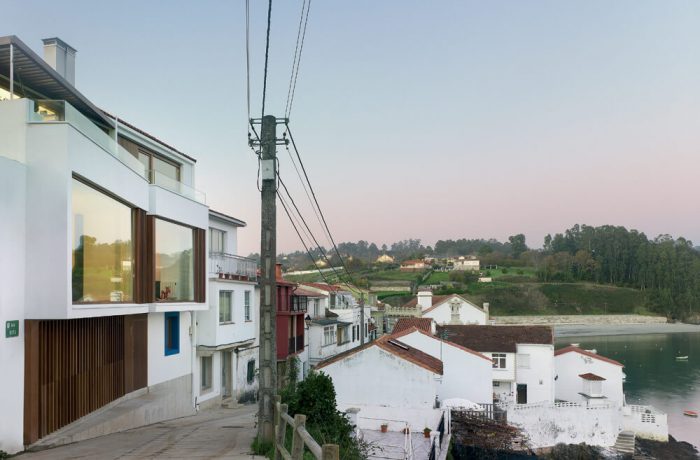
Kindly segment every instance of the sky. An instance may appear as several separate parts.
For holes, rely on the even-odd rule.
[[[430,246],[440,239],[498,238],[524,232],[531,247],[541,247],[545,234],[560,232],[577,223],[592,225],[614,224],[637,229],[652,237],[664,233],[700,241],[697,195],[700,187],[700,1],[476,1],[358,0],[312,2],[290,125],[335,242],[365,240],[379,244],[417,237]],[[16,35],[41,55],[41,38],[58,36],[77,49],[76,87],[97,105],[197,158],[196,188],[206,193],[208,206],[248,222],[239,232],[239,252],[245,255],[259,250],[260,196],[256,186],[257,160],[247,145],[245,1],[92,1],[2,0],[0,35]],[[284,115],[302,0],[274,0],[272,12],[266,114]],[[267,10],[267,1],[251,0],[251,116],[260,117]],[[321,244],[327,244],[284,147],[279,147],[280,173]],[[303,248],[278,204],[278,251],[285,252]]]

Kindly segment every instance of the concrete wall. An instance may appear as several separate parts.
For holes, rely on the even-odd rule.
[[[436,374],[385,351],[376,346],[372,346],[324,367],[319,370],[331,377],[337,394],[336,400],[339,406],[360,404],[364,405],[409,408],[432,408],[437,394]],[[362,385],[357,384],[361,376]]]
[[[2,395],[2,409],[0,413],[0,449],[13,454],[23,448],[24,357],[24,318],[25,291],[22,287],[25,283],[25,202],[26,170],[23,164],[15,160],[4,157],[2,148],[0,148],[0,223],[0,326],[3,330],[0,334],[0,361],[5,378],[0,378],[0,395]],[[4,330],[7,321],[19,320],[19,336],[6,338]],[[0,129],[4,126],[0,117]],[[4,144],[0,136],[0,145]]]
[[[517,425],[527,433],[531,447],[536,448],[553,446],[559,443],[573,444],[584,443],[590,445],[608,447],[614,445],[621,426],[622,415],[619,409],[614,407],[598,407],[594,409],[573,405],[564,405],[549,403],[509,407],[507,416],[509,424]]]
[[[357,405],[351,406],[343,405],[339,405],[338,410],[344,412],[352,407],[360,409],[357,415],[357,427],[362,430],[373,430],[380,431],[382,423],[387,423],[388,427],[388,431],[402,431],[407,423],[411,431],[421,431],[426,427],[431,428],[431,430],[436,431],[443,413],[443,409],[421,408],[400,408],[380,406],[364,405]]]
[[[554,402],[554,368],[553,345],[529,344],[518,344],[516,358],[516,384],[527,384],[527,403],[534,403],[546,401],[550,402]],[[529,355],[529,366],[523,366],[522,355]]]
[[[192,344],[190,336],[191,312],[180,312],[180,343],[180,351],[176,354],[165,356],[164,347],[164,313],[149,313],[148,318],[148,385],[151,386],[184,376],[192,373]]]
[[[441,400],[452,398],[462,398],[479,403],[492,403],[492,365],[491,361],[468,352],[459,347],[419,332],[414,332],[400,337],[399,340],[432,356],[443,361],[443,375],[441,380],[438,384],[438,393]]]
[[[607,379],[602,384],[602,393],[609,401],[614,402],[619,406],[624,403],[623,384],[623,367],[574,352],[570,352],[559,355],[554,358],[555,366],[555,372],[558,377],[556,381],[555,392],[557,399],[561,400],[586,403],[587,399],[579,394],[582,390],[583,380],[579,375],[587,373],[592,373]]]

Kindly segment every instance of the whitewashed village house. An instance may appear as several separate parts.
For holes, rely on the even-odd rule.
[[[431,290],[420,290],[415,298],[399,307],[387,306],[385,310],[388,329],[392,329],[399,319],[405,317],[418,317],[429,318],[439,325],[463,325],[467,324],[480,325],[486,325],[489,319],[489,307],[487,303],[481,308],[458,294],[444,295],[434,295]]]
[[[416,272],[425,270],[430,267],[424,260],[420,259],[413,260],[406,260],[400,264],[400,271],[409,272]]]
[[[452,264],[452,270],[470,271],[475,272],[479,272],[480,268],[480,261],[476,257],[470,256],[460,256],[451,260]]]
[[[514,403],[523,404],[541,402],[553,402],[555,397],[554,382],[555,375],[554,366],[554,340],[552,328],[547,326],[486,326],[464,325],[447,325],[438,327],[437,335],[457,344],[489,356],[492,360],[493,399],[498,402],[508,404]]]
[[[257,268],[256,261],[237,255],[237,229],[246,225],[243,221],[216,211],[209,211],[208,249],[208,289],[209,309],[195,313],[196,331],[195,339],[197,352],[196,371],[198,375],[194,389],[197,407],[202,408],[220,404],[229,400],[242,402],[254,399],[258,384],[257,380],[259,331],[259,292],[257,288]]]
[[[44,40],[45,61],[15,36],[0,37],[0,201],[2,245],[0,263],[0,319],[7,332],[0,345],[0,365],[11,378],[0,380],[4,404],[0,416],[0,449],[11,454],[33,444],[69,442],[195,413],[201,378],[194,319],[218,302],[207,291],[207,235],[211,220],[204,194],[195,188],[195,159],[151,135],[101,110],[75,88],[75,50],[58,38]],[[99,409],[104,410],[98,419],[92,414]]]
[[[570,346],[556,351],[555,356],[556,389],[555,394],[557,400],[576,402],[589,406],[604,403],[613,403],[618,406],[622,406],[625,402],[623,390],[623,380],[624,376],[622,364],[614,360],[574,346]]]
[[[361,307],[350,291],[339,286],[322,283],[306,283],[299,286],[309,297],[309,306],[307,314],[309,362],[312,366],[324,360],[373,340],[376,335],[371,313],[371,305]]]

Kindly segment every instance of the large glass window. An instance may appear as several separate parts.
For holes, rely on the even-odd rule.
[[[193,230],[187,227],[159,219],[155,219],[155,296],[158,301],[194,301],[193,243]]]
[[[132,209],[128,206],[73,178],[72,185],[72,298],[74,303],[87,302],[128,302],[133,300],[133,278]]]

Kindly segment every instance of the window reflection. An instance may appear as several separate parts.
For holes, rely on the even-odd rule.
[[[132,212],[131,208],[73,178],[72,185],[72,214],[73,232],[72,245],[72,302],[126,302],[132,300],[133,292],[132,265],[133,254],[132,239]]]
[[[155,298],[159,301],[194,301],[193,245],[193,229],[163,220],[155,219],[155,249],[156,253],[155,262]]]

